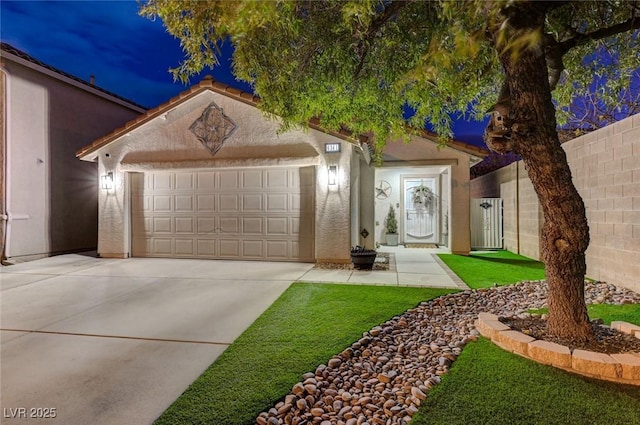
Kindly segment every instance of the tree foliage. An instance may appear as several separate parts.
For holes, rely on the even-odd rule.
[[[426,122],[439,134],[450,137],[451,116],[483,118],[498,96],[503,76],[496,52],[486,35],[495,26],[504,26],[502,12],[510,1],[394,1],[372,0],[350,1],[198,1],[150,0],[141,7],[141,15],[161,19],[169,32],[180,39],[186,56],[183,62],[173,70],[174,76],[186,82],[190,76],[217,64],[220,44],[229,38],[235,49],[233,63],[236,76],[252,84],[264,111],[282,118],[285,126],[306,124],[311,117],[321,117],[323,127],[337,129],[346,125],[356,134],[373,132],[380,144],[407,131],[406,111],[414,111],[409,123],[413,128],[423,128]],[[638,1],[582,1],[577,2],[556,2],[550,9],[543,32],[523,32],[516,38],[498,28],[503,49],[510,49],[515,56],[523,49],[547,49],[551,69],[562,71],[554,94],[560,125],[570,121],[572,99],[588,99],[596,76],[600,108],[614,110],[633,78],[639,78],[638,34],[628,20],[638,20]],[[619,24],[620,32],[611,34],[605,30]]]

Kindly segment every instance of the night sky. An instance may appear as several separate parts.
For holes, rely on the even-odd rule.
[[[147,107],[155,107],[186,89],[185,85],[174,81],[168,70],[178,65],[183,56],[179,41],[166,33],[160,21],[153,22],[138,15],[138,4],[135,0],[109,1],[22,1],[0,0],[0,37],[3,41],[45,63],[87,81],[91,75],[95,76],[97,86]],[[200,76],[193,77],[189,83],[196,84],[204,75],[211,74],[216,80],[250,92],[250,85],[235,79],[231,73],[230,50],[228,45],[224,50],[226,59],[214,70],[204,70]],[[459,122],[454,128],[455,138],[469,143],[480,144],[484,124]]]

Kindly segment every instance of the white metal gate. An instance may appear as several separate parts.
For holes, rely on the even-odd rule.
[[[479,199],[471,199],[471,245],[472,249],[499,249],[503,248],[503,229],[502,198],[481,198]]]

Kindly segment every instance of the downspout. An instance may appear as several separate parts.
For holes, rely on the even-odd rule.
[[[0,263],[4,262],[9,252],[9,237],[10,227],[8,221],[9,217],[8,210],[8,204],[10,197],[10,171],[9,173],[10,162],[8,159],[10,153],[9,140],[9,115],[10,83],[10,76],[7,70],[0,65],[0,77],[4,86],[3,95],[0,101],[2,104],[2,115],[1,119],[3,120],[2,133],[0,137],[2,137],[2,177],[3,181],[2,188],[2,209],[0,212],[0,224],[2,227],[2,240],[0,240]]]
[[[519,175],[520,161],[515,161],[516,169],[516,192],[515,196],[516,206],[516,236],[517,250],[517,254],[521,254],[520,245],[520,205],[519,182]]]

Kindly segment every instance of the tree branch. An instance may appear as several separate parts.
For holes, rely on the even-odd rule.
[[[359,61],[354,74],[354,78],[358,77],[364,65],[366,57],[369,51],[369,47],[374,38],[382,27],[402,9],[411,3],[413,0],[408,1],[393,1],[385,7],[383,11],[375,18],[372,21],[368,27],[363,31],[363,35],[358,43],[354,47],[355,52],[359,59]]]
[[[563,55],[573,48],[591,41],[603,39],[625,32],[640,28],[640,16],[633,16],[626,21],[609,27],[599,29],[592,32],[583,34],[579,32],[576,36],[559,43],[560,52]]]

